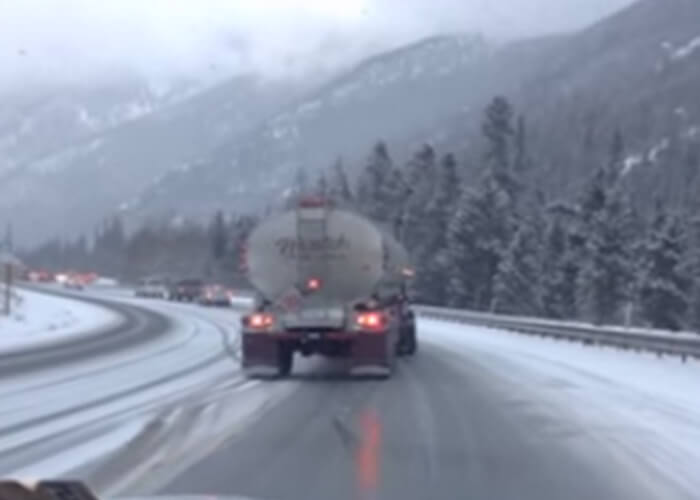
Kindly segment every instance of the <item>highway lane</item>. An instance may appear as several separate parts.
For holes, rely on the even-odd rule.
[[[295,384],[293,393],[243,432],[196,465],[180,473],[157,492],[168,494],[235,494],[268,500],[459,499],[620,499],[683,498],[669,495],[670,490],[648,487],[653,482],[589,439],[586,430],[563,414],[560,419],[539,411],[537,401],[531,401],[514,386],[505,384],[478,363],[438,345],[424,345],[416,358],[401,363],[395,377],[386,381],[348,379],[336,371],[307,365],[290,381],[268,382],[274,384]]]
[[[75,298],[115,311],[124,319],[118,323],[53,345],[8,356],[0,373],[0,473],[30,467],[47,456],[79,446],[109,429],[143,420],[145,425],[150,421],[172,411],[177,402],[205,384],[211,385],[212,380],[230,378],[237,370],[225,349],[220,326],[182,311],[160,309],[153,304],[123,301],[81,294]],[[57,295],[64,293],[40,290]]]
[[[87,303],[105,308],[115,313],[120,318],[117,322],[76,337],[39,345],[23,351],[0,354],[0,380],[40,370],[53,369],[63,366],[74,365],[82,361],[94,359],[104,355],[113,355],[117,352],[141,344],[157,340],[166,334],[172,326],[170,319],[165,315],[154,310],[129,304],[125,304],[85,294],[76,295],[45,287],[28,287],[32,290],[51,295],[81,300]]]
[[[146,474],[149,478],[165,457],[198,457],[269,407],[275,399],[284,397],[284,391],[260,387],[242,376],[237,358],[239,315],[233,310],[204,309],[195,305],[136,299],[128,291],[88,290],[71,296],[118,311],[126,318],[117,328],[88,334],[86,344],[96,348],[82,348],[79,342],[71,342],[61,349],[27,354],[26,360],[0,379],[0,476],[67,477],[84,479],[102,495],[123,491]],[[70,343],[77,352],[70,356]]]
[[[15,440],[17,446],[0,455],[0,471],[36,471],[31,464],[55,454],[54,463],[74,459],[78,451],[112,431],[142,421],[144,427],[127,446],[94,463],[77,463],[69,475],[86,479],[101,492],[128,495],[151,493],[241,494],[268,500],[360,499],[551,498],[685,498],[673,490],[659,487],[659,478],[635,469],[592,439],[588,430],[564,413],[543,410],[536,393],[509,382],[479,353],[452,352],[444,342],[425,342],[416,358],[401,361],[395,377],[387,381],[348,379],[335,364],[301,359],[295,375],[289,380],[249,383],[240,374],[236,360],[238,315],[233,311],[154,301],[139,301],[122,296],[106,300],[167,318],[171,329],[158,341],[115,352],[115,356],[77,362],[57,369],[58,376],[43,370],[16,378],[12,387],[0,384],[0,400],[17,402],[2,410],[1,421],[10,426],[1,441]],[[42,400],[42,414],[35,414],[31,405],[23,405],[22,393],[29,388],[33,400]],[[65,394],[77,394],[76,401],[65,401]]]

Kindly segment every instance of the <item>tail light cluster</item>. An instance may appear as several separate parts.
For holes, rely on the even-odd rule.
[[[372,311],[368,312],[362,312],[356,315],[356,325],[357,329],[379,332],[385,330],[387,325],[387,317],[381,312]]]
[[[274,326],[275,322],[274,316],[270,314],[264,313],[255,313],[245,317],[244,320],[244,325],[254,330],[258,330],[262,331],[267,330]]]

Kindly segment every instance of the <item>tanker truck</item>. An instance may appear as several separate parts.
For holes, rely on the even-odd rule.
[[[417,348],[415,317],[408,300],[408,284],[414,273],[406,251],[390,234],[365,218],[346,210],[337,209],[324,199],[305,199],[295,209],[269,218],[253,230],[247,241],[245,263],[249,279],[257,292],[253,310],[242,318],[242,366],[248,376],[290,375],[295,353],[347,359],[350,374],[375,376],[385,378],[392,374],[396,356],[414,355]]]

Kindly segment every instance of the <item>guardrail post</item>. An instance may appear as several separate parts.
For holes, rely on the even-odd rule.
[[[3,311],[6,316],[10,316],[11,312],[11,295],[12,273],[12,265],[9,263],[5,263],[4,268],[4,283],[5,287],[4,294],[4,306]]]

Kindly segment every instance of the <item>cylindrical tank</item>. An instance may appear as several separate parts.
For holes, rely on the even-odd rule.
[[[335,302],[349,302],[370,296],[389,275],[400,276],[408,265],[408,255],[398,242],[378,229],[371,221],[350,212],[323,207],[302,208],[272,217],[256,228],[248,240],[247,264],[250,281],[267,300],[275,301],[295,290],[302,290],[312,279],[319,287],[315,293]]]

